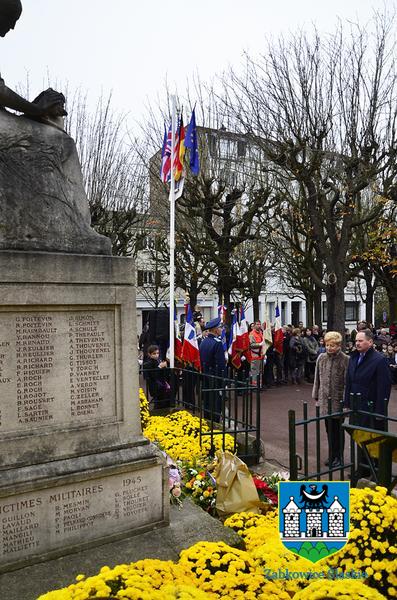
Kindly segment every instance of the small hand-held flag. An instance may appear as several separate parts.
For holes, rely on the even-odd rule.
[[[186,135],[184,144],[185,148],[190,148],[190,167],[191,171],[194,175],[198,175],[200,167],[199,159],[198,146],[197,131],[195,115],[195,109],[193,109],[190,122],[188,126],[186,131]]]

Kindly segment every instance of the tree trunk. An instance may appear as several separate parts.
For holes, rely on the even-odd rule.
[[[389,307],[389,324],[391,324],[396,321],[397,321],[397,295],[395,290],[386,289],[388,297]]]
[[[194,309],[194,308],[197,304],[198,295],[197,290],[197,289],[193,287],[194,288],[191,287],[188,291],[189,295],[190,305],[192,308],[193,311]]]
[[[376,286],[372,284],[373,276],[372,272],[367,272],[367,270],[364,274],[364,278],[366,286],[365,312],[365,319],[368,323],[372,323],[374,320],[373,312],[374,302],[374,295],[376,288]]]
[[[253,317],[254,321],[260,320],[258,319],[260,318],[259,311],[259,296],[254,296],[252,297],[253,307]]]
[[[368,323],[372,323],[374,319],[373,315],[374,293],[375,289],[372,286],[368,287],[367,285],[367,290],[365,304],[365,318],[367,322]]]
[[[344,286],[342,277],[338,276],[336,283],[334,285],[328,284],[326,289],[327,307],[327,331],[337,331],[341,333],[343,341],[344,340],[345,320],[344,293]]]
[[[313,299],[313,295],[305,295],[306,303],[306,326],[310,326],[310,328],[313,324],[313,310],[314,306]]]
[[[318,324],[321,329],[322,325],[322,289],[319,287],[315,285],[314,292],[314,324]]]

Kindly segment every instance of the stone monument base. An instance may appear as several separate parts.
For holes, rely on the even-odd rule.
[[[74,458],[54,461],[44,464],[7,470],[1,473],[0,501],[1,545],[0,574],[29,565],[137,534],[147,530],[168,525],[169,516],[168,495],[168,484],[162,459],[152,444],[147,444]]]
[[[42,560],[167,524],[169,506],[165,459],[142,435],[140,420],[134,270],[133,259],[116,257],[9,251],[0,253],[0,571],[10,570]]]

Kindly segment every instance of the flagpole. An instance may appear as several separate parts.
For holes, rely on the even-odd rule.
[[[176,98],[173,94],[171,97],[172,110],[171,133],[171,175],[170,198],[170,235],[169,246],[170,252],[169,275],[169,283],[170,287],[169,292],[169,343],[170,367],[174,369],[175,345],[174,333],[175,325],[174,321],[175,293],[174,287],[175,281],[175,186],[174,163],[175,134],[176,130]]]

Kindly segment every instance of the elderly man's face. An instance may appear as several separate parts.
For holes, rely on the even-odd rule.
[[[356,348],[360,353],[367,352],[367,350],[373,346],[373,340],[371,339],[367,339],[364,332],[358,332],[356,336],[355,344]]]

